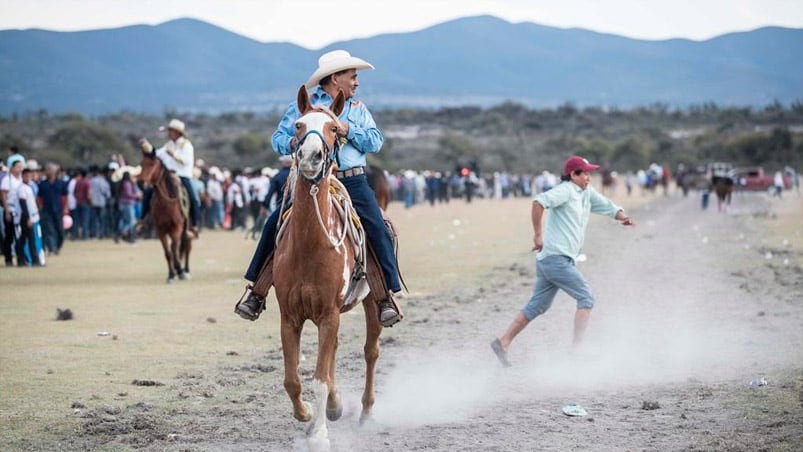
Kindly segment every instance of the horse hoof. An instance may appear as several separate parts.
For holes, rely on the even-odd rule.
[[[184,280],[189,279],[187,275],[182,273],[183,274],[179,274],[179,278],[180,280]]]
[[[294,411],[294,416],[298,421],[303,422],[307,422],[311,420],[311,415],[312,405],[307,402],[303,402],[303,410]]]
[[[339,406],[333,409],[327,409],[326,412],[327,419],[330,421],[336,421],[341,418],[342,414],[343,411],[342,406]]]
[[[190,273],[186,272],[185,274],[184,272],[184,277],[183,279],[187,280],[191,280],[192,278]]]
[[[168,277],[166,280],[166,284],[172,284],[174,280],[174,278],[172,277]]]
[[[373,419],[373,418],[370,412],[366,413],[367,412],[362,412],[360,416],[359,422],[360,426],[364,426],[364,425],[372,423]]]

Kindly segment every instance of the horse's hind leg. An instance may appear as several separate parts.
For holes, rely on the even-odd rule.
[[[311,416],[308,408],[301,399],[302,387],[298,371],[301,325],[297,326],[283,316],[281,320],[281,337],[285,371],[284,386],[293,406],[294,417],[299,421],[306,422],[310,420]]]
[[[183,270],[186,278],[190,279],[190,275],[189,262],[190,252],[192,248],[192,241],[189,237],[187,233],[183,233],[181,243],[180,250],[180,254],[183,258],[184,262],[184,266]]]
[[[185,279],[184,272],[181,263],[180,245],[181,239],[181,232],[172,234],[171,247],[173,259],[172,263],[175,272],[181,280]]]
[[[364,347],[364,352],[366,364],[366,377],[364,390],[362,398],[362,410],[359,423],[363,423],[370,418],[372,408],[375,402],[374,385],[374,381],[376,365],[380,354],[379,338],[382,330],[382,326],[378,317],[378,306],[371,293],[363,302],[366,318],[366,339]]]

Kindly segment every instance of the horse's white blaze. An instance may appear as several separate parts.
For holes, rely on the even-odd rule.
[[[317,164],[312,162],[313,156],[318,152],[322,151],[325,147],[321,137],[315,134],[308,135],[299,149],[302,157],[298,162],[299,169],[306,177],[313,178],[319,173],[324,163],[327,156],[320,160]],[[330,120],[329,116],[323,113],[316,112],[307,114],[303,118],[303,122],[300,118],[299,121],[306,125],[307,132],[314,130],[323,134],[325,124]]]

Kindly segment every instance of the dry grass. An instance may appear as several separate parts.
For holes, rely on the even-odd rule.
[[[231,312],[243,289],[242,275],[255,245],[241,233],[210,231],[195,243],[192,260],[192,281],[165,285],[166,270],[160,246],[156,240],[141,241],[134,246],[107,241],[67,242],[61,255],[49,259],[47,269],[0,269],[1,301],[0,306],[0,388],[0,435],[14,445],[27,436],[44,442],[78,426],[69,408],[74,401],[107,400],[110,394],[120,395],[119,400],[141,400],[154,397],[154,390],[131,385],[133,379],[148,379],[170,384],[178,373],[213,371],[227,351],[236,349],[257,359],[268,346],[277,346],[278,340],[275,302],[259,322],[245,322]],[[389,212],[401,233],[401,266],[412,293],[419,295],[449,293],[468,283],[478,284],[494,267],[530,259],[531,233],[529,199],[477,200],[469,205],[460,199],[443,206],[420,205],[406,211],[400,204],[392,205]],[[76,317],[71,321],[55,321],[56,308],[70,308]],[[619,200],[625,207],[634,207],[652,198],[637,195]],[[109,332],[110,336],[98,336],[98,332]]]

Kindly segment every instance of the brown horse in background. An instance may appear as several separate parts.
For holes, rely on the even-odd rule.
[[[391,199],[391,192],[390,185],[384,170],[380,167],[376,165],[368,165],[367,168],[366,174],[369,186],[374,191],[378,204],[383,211],[386,211]]]
[[[188,209],[188,198],[184,197],[186,205],[182,207],[181,198],[182,183],[169,171],[155,154],[155,150],[149,152],[143,151],[143,157],[140,164],[142,169],[141,176],[144,182],[149,183],[153,188],[154,194],[150,202],[150,212],[153,224],[163,248],[168,270],[167,284],[172,283],[177,275],[182,280],[190,278],[189,267],[189,259],[191,248],[191,239],[188,232],[187,217],[183,211]]]
[[[379,339],[382,329],[378,314],[377,296],[372,293],[353,296],[348,288],[355,265],[355,254],[359,251],[345,230],[350,219],[344,221],[338,210],[334,194],[330,190],[336,150],[336,122],[345,105],[345,96],[340,92],[329,109],[311,106],[306,89],[302,86],[298,92],[297,106],[302,115],[296,122],[296,136],[298,143],[294,173],[292,213],[282,226],[273,259],[272,276],[280,312],[282,346],[284,358],[284,385],[292,403],[294,417],[301,422],[312,421],[306,432],[310,438],[326,441],[326,419],[338,420],[343,412],[335,376],[335,362],[341,313],[351,309],[362,301],[366,322],[366,338],[364,348],[366,367],[365,387],[363,392],[361,421],[369,416],[375,399],[373,385],[376,365],[379,355]],[[313,379],[313,405],[302,401],[302,385],[298,372],[301,333],[306,320],[310,320],[318,327],[318,354]],[[377,295],[384,299],[386,292]],[[347,296],[354,299],[350,304]]]
[[[728,177],[712,177],[712,183],[713,189],[717,196],[718,202],[718,211],[720,212],[727,211],[727,207],[730,205],[732,194],[734,187],[734,182],[732,178]]]

